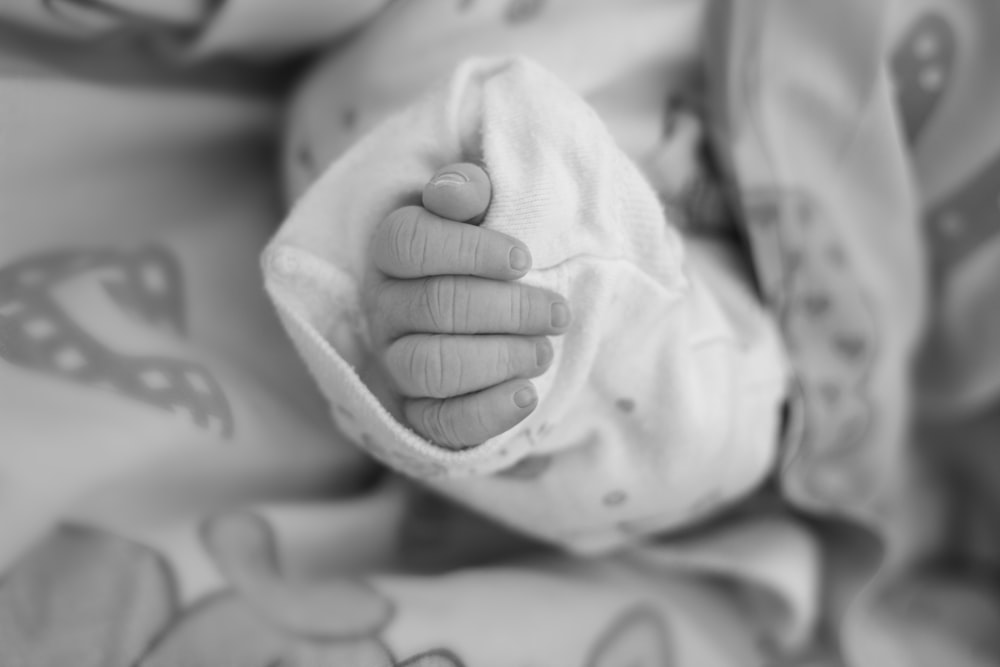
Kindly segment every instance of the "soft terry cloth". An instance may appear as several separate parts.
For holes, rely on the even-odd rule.
[[[774,455],[786,371],[773,329],[754,308],[746,288],[724,283],[710,257],[694,260],[699,270],[690,270],[677,232],[667,223],[655,194],[629,160],[619,151],[596,114],[578,96],[541,68],[523,59],[469,60],[441,87],[377,128],[331,167],[301,200],[265,255],[268,288],[292,337],[330,402],[333,416],[344,433],[386,463],[529,533],[588,551],[613,545],[629,536],[684,524],[750,491],[768,471]],[[482,160],[491,176],[495,194],[484,225],[522,239],[532,251],[535,266],[524,281],[563,294],[574,307],[574,326],[564,337],[556,338],[554,366],[538,382],[539,408],[518,427],[477,447],[453,453],[424,440],[393,418],[358,376],[370,357],[360,293],[369,266],[366,246],[377,222],[421,189],[437,168],[458,160]]]

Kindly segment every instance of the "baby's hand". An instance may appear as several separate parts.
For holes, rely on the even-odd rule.
[[[558,295],[516,282],[531,266],[530,252],[521,242],[506,235],[476,226],[488,207],[491,191],[487,174],[472,164],[457,164],[441,169],[424,189],[423,205],[396,209],[379,224],[372,241],[372,257],[381,274],[367,287],[365,296],[375,348],[388,375],[403,400],[403,412],[411,427],[431,441],[455,449],[477,445],[513,427],[532,412],[538,397],[530,380],[546,370],[554,354],[547,336],[564,333],[570,322],[569,305]]]

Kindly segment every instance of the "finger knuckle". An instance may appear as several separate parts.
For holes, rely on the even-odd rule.
[[[460,393],[465,381],[465,364],[457,343],[453,340],[441,337],[437,339],[433,354],[436,372],[435,379],[436,383],[433,389],[441,397],[453,396]]]
[[[493,356],[494,370],[494,376],[497,378],[506,378],[511,372],[515,370],[515,357],[511,350],[509,343],[501,342],[493,346],[494,352]]]
[[[509,323],[512,330],[517,331],[522,331],[525,327],[526,323],[530,321],[532,307],[530,298],[526,298],[525,291],[518,286],[514,286],[508,291],[509,299]]]
[[[399,266],[412,267],[421,271],[426,263],[428,241],[426,231],[420,223],[422,211],[419,207],[411,206],[395,210],[387,219],[382,238],[384,245],[383,251],[390,261]]]
[[[495,401],[489,401],[481,397],[478,399],[470,402],[469,417],[470,422],[474,425],[473,428],[477,435],[477,440],[484,440],[498,434],[497,429],[497,424],[500,420],[500,411]]]
[[[446,338],[438,336],[409,336],[395,342],[390,349],[387,361],[390,374],[404,392],[414,397],[445,398],[458,394],[457,387],[461,385],[461,369]]]
[[[465,225],[462,229],[459,252],[461,257],[469,259],[469,269],[475,273],[485,273],[491,265],[489,254],[490,244],[486,243],[481,228]]]
[[[431,323],[435,330],[442,332],[451,332],[456,330],[467,313],[467,308],[463,308],[461,293],[467,291],[462,289],[459,281],[452,277],[430,278],[425,283],[425,292],[424,306]]]
[[[438,443],[450,445],[460,445],[461,441],[457,437],[456,426],[454,422],[454,412],[447,409],[448,401],[434,401],[427,404],[422,413],[422,424],[425,435],[431,440]]]
[[[520,294],[520,317],[519,324],[520,330],[536,329],[548,323],[547,310],[547,296],[535,288],[521,286],[518,290]]]
[[[381,280],[374,283],[368,288],[364,305],[373,338],[379,345],[383,344],[388,336],[388,331],[390,327],[388,314],[394,311],[390,305],[393,299],[394,282],[386,280]]]
[[[413,395],[415,390],[419,391],[417,384],[417,377],[413,372],[413,357],[417,347],[414,342],[412,336],[406,336],[393,342],[387,349],[384,356],[384,361],[388,374],[402,392],[406,395]]]
[[[448,395],[448,371],[446,367],[446,356],[444,340],[438,336],[428,340],[422,345],[418,365],[422,385],[427,395],[440,398]]]

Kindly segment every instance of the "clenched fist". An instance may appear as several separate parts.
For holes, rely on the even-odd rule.
[[[513,237],[477,226],[488,208],[492,189],[486,173],[476,165],[462,163],[440,169],[423,190],[423,206],[408,206],[393,211],[377,226],[371,246],[372,259],[379,272],[365,287],[365,303],[377,358],[392,388],[402,399],[404,415],[410,426],[425,438],[454,450],[476,445],[513,427],[534,410],[538,397],[530,379],[542,374],[552,361],[553,351],[548,336],[564,334],[572,320],[569,305],[559,295],[517,282],[532,267],[529,249]]]

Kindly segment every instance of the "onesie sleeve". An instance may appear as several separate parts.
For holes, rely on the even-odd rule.
[[[637,289],[614,304],[616,325],[589,364],[590,375],[578,388],[559,383],[556,390],[574,394],[560,415],[552,408],[552,396],[517,434],[531,443],[531,453],[487,478],[463,477],[443,481],[441,487],[452,496],[546,540],[583,553],[603,552],[654,534],[668,533],[699,523],[751,496],[772,471],[781,438],[781,418],[788,377],[784,352],[773,322],[757,301],[736,252],[718,239],[687,238],[684,269],[689,284],[681,298],[667,306],[650,303],[649,294]]]
[[[620,151],[594,110],[553,76],[525,59],[469,60],[442,86],[370,133],[332,165],[304,195],[264,255],[267,287],[294,342],[329,400],[333,416],[345,435],[387,464],[496,519],[536,537],[587,553],[608,549],[645,534],[680,527],[750,492],[766,475],[773,460],[787,373],[778,339],[733,256],[712,242],[685,244],[636,166]],[[420,190],[437,168],[459,160],[484,161],[493,182],[493,199],[484,225],[521,239],[532,249],[533,268],[523,281],[561,294],[575,307],[571,331],[554,340],[555,359],[548,372],[536,380],[540,401],[534,413],[512,430],[471,449],[450,452],[423,439],[393,417],[392,407],[381,404],[361,378],[369,356],[365,318],[359,302],[372,230],[403,196]]]

